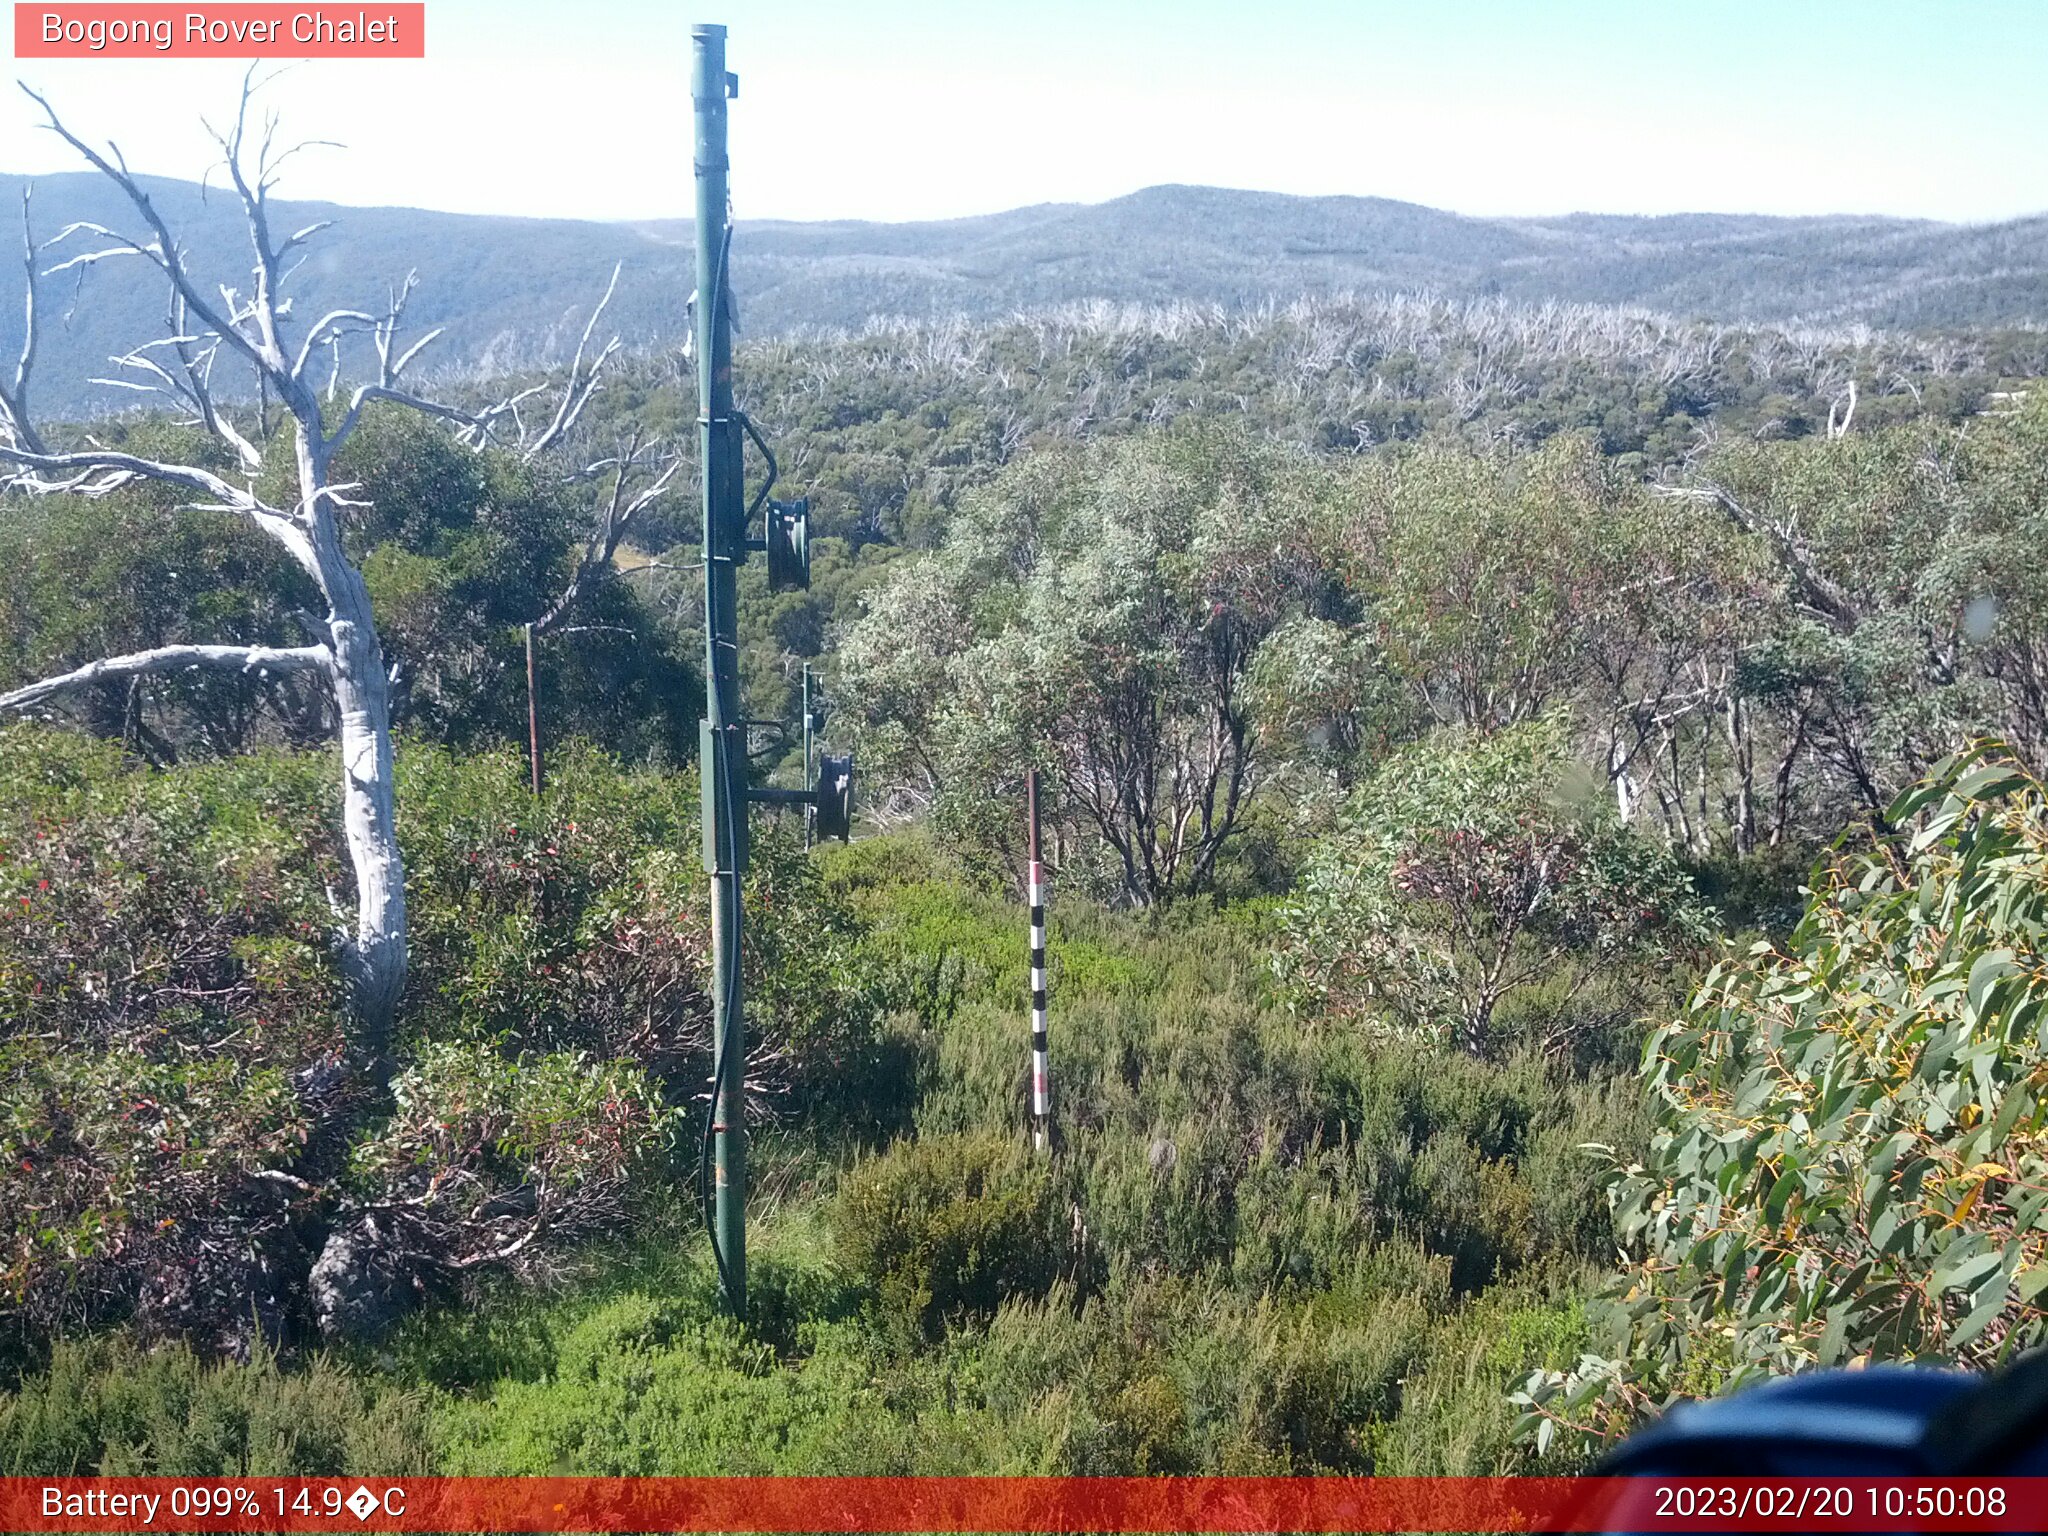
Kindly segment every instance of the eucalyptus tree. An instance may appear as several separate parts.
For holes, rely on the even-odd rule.
[[[2048,535],[2048,403],[2036,402],[1959,427],[1914,424],[1793,442],[1734,444],[1707,453],[1669,493],[1711,510],[1773,576],[1778,597],[1745,646],[1743,689],[1759,735],[1774,738],[1780,801],[1803,795],[1796,812],[1821,828],[1848,814],[1879,816],[1893,796],[1973,733],[1995,732],[2032,768],[2048,756],[2048,590],[2038,552]]]
[[[1265,769],[1250,678],[1258,649],[1289,617],[1306,611],[1323,583],[1326,557],[1313,513],[1322,476],[1305,459],[1255,444],[1241,432],[1179,429],[1030,455],[966,500],[940,551],[902,566],[872,597],[840,648],[842,716],[897,790],[929,803],[940,827],[958,843],[987,855],[1004,848],[1011,830],[1010,797],[1031,764],[1051,769],[1057,788],[1054,816],[1075,862],[1086,842],[1105,852],[1104,880],[1133,904],[1149,904],[1207,887]]]
[[[1356,473],[1347,503],[1348,577],[1375,662],[1409,691],[1421,720],[1466,730],[1500,731],[1552,713],[1573,718],[1582,752],[1604,772],[1620,821],[1656,824],[1678,843],[1703,849],[1722,811],[1720,728],[1733,694],[1742,639],[1772,595],[1768,572],[1738,534],[1708,509],[1689,501],[1656,497],[1581,437],[1557,437],[1533,451],[1502,449],[1481,453],[1446,443],[1386,456]],[[1707,807],[1700,804],[1704,752],[1713,757]]]
[[[1938,573],[1961,610],[1957,638],[1988,685],[1994,700],[1993,727],[2037,775],[2048,775],[2048,564],[2040,556],[2048,546],[2048,395],[2036,392],[2014,413],[1970,435],[1961,449],[1965,537]]]
[[[1352,529],[1374,625],[1391,664],[1409,681],[1424,712],[1438,723],[1470,729],[1498,729],[1530,720],[1570,697],[1580,673],[1584,618],[1598,594],[1591,553],[1600,532],[1605,487],[1597,460],[1580,444],[1565,441],[1531,454],[1502,451],[1487,455],[1451,445],[1434,445],[1372,465],[1364,475]]]

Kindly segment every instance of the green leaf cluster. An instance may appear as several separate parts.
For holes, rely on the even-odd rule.
[[[2048,792],[1988,745],[1960,755],[1889,809],[1899,833],[1868,849],[1844,851],[1815,870],[1807,915],[1784,947],[1762,944],[1713,968],[1682,1015],[1653,1034],[1643,1056],[1659,1119],[1647,1159],[1613,1170],[1611,1205],[1632,1265],[1606,1300],[1595,1328],[1605,1347],[1571,1372],[1535,1376],[1523,1390],[1531,1432],[1613,1435],[1664,1404],[1818,1366],[1923,1359],[1987,1367],[2048,1339],[2048,1068]]]

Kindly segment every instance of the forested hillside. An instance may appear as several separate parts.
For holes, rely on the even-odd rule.
[[[1502,295],[1074,305],[987,321],[879,321],[851,333],[753,336],[736,360],[742,403],[817,518],[810,589],[771,595],[756,560],[740,583],[747,714],[789,722],[804,662],[821,678],[825,745],[859,757],[854,841],[814,851],[765,811],[748,884],[749,1110],[757,1127],[752,1314],[724,1319],[698,1217],[711,1010],[695,757],[703,584],[688,461],[698,403],[636,309],[597,389],[518,351],[421,409],[396,379],[356,410],[269,356],[273,409],[13,425],[1,517],[0,953],[0,1472],[1470,1472],[1574,1465],[1670,1401],[1829,1361],[2002,1358],[2041,1336],[2039,1030],[2048,704],[2048,342],[2024,327],[1951,333],[1696,321]],[[1021,875],[1024,774],[1046,778],[1055,1137],[1030,1150]],[[1781,226],[1572,222],[1474,227],[1503,270],[1543,238],[1659,252],[1790,238]],[[359,900],[366,872],[402,871],[403,958],[388,1019],[368,1017]],[[386,736],[336,770],[354,620],[370,614]],[[1361,219],[1438,250],[1441,214],[1318,205],[1317,241]],[[1799,237],[1910,252],[1957,232],[1829,226]],[[1070,209],[1009,215],[1008,238],[1055,252]],[[356,779],[389,789],[388,850],[365,833]],[[312,441],[333,447],[317,507],[293,498]],[[792,779],[789,737],[761,728],[759,776]]]
[[[1622,305],[1691,320],[1944,330],[2048,323],[2048,222],[2039,217],[1973,227],[1884,218],[1771,218],[1705,214],[1649,218],[1478,219],[1373,197],[1304,198],[1205,187],[1161,186],[1098,205],[1047,205],[969,219],[917,224],[738,222],[734,247],[743,331],[760,339],[804,329],[858,330],[871,319],[999,321],[1017,311],[1091,302],[1243,307],[1349,295],[1428,293],[1449,298]],[[278,199],[271,207],[282,231],[326,224],[316,254],[292,278],[302,314],[370,305],[414,269],[422,282],[411,316],[421,329],[448,327],[433,365],[469,376],[564,362],[615,263],[625,266],[613,311],[639,349],[655,352],[678,344],[692,271],[688,222],[653,220],[631,225],[453,215],[417,209],[348,207]],[[66,274],[79,287],[47,334],[46,405],[65,414],[126,408],[133,396],[87,379],[139,376],[108,367],[160,318],[152,292],[116,260]],[[203,270],[233,270],[241,260],[241,238],[197,184],[142,178],[173,227],[193,232],[188,254]],[[122,206],[103,179],[84,172],[36,178],[30,208],[36,234],[45,240],[80,223],[118,225]],[[25,178],[0,175],[0,205],[16,208]],[[0,311],[0,348],[18,346],[18,315]],[[49,260],[91,250],[81,234]],[[367,368],[367,352],[348,351],[351,376]],[[222,388],[251,388],[225,369]]]

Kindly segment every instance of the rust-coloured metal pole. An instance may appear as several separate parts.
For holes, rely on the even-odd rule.
[[[543,792],[543,772],[538,714],[536,674],[536,644],[535,625],[529,621],[524,627],[526,677],[529,708],[529,750],[531,791],[537,797]]]

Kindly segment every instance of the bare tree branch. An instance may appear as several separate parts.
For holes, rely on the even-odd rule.
[[[1741,504],[1727,487],[1711,480],[1694,485],[1652,487],[1656,495],[1696,501],[1711,501],[1722,507],[1738,531],[1769,541],[1798,590],[1802,602],[1845,634],[1854,628],[1863,615],[1850,594],[1816,567],[1809,549],[1794,528],[1778,520],[1767,519]]]
[[[263,459],[260,449],[214,401],[211,386],[212,367],[220,341],[190,334],[185,329],[185,305],[182,296],[172,291],[167,322],[170,334],[132,349],[129,353],[111,359],[116,365],[149,375],[158,382],[144,385],[131,380],[96,379],[89,382],[168,395],[192,411],[192,419],[234,449],[243,474],[253,476],[261,472]],[[180,367],[176,374],[149,354],[158,349],[171,349]]]
[[[31,423],[27,402],[29,383],[37,345],[36,250],[30,218],[31,186],[24,185],[22,193],[22,221],[24,264],[26,283],[23,342],[11,387],[0,392],[0,410],[4,410],[6,427],[16,442],[34,452],[46,452],[45,444]]]
[[[271,239],[266,198],[271,182],[268,172],[271,142],[277,124],[274,116],[268,120],[258,158],[257,176],[253,186],[244,171],[243,149],[248,110],[255,86],[255,65],[251,65],[240,94],[233,128],[230,134],[213,133],[224,154],[225,168],[243,204],[252,248],[256,289],[249,308],[257,329],[257,348],[262,366],[272,372],[281,397],[298,416],[297,400],[306,391],[297,369],[285,363],[285,347],[279,328],[278,265],[281,253]]]
[[[586,323],[571,361],[561,400],[554,417],[534,441],[523,448],[523,455],[529,462],[543,453],[573,427],[591,398],[598,390],[598,375],[608,360],[618,352],[621,343],[616,335],[609,339],[585,371],[583,362],[591,337],[614,294],[622,267],[621,263],[616,265],[607,286]]]
[[[394,360],[391,354],[409,298],[418,285],[417,270],[411,270],[396,290],[390,292],[386,315],[377,328],[374,339],[379,362],[378,383],[385,387],[394,387],[402,373],[424,348],[441,335],[443,328],[437,327],[427,332]]]
[[[643,451],[636,435],[618,456],[588,467],[584,474],[601,473],[607,467],[613,469],[610,490],[600,503],[575,573],[557,600],[532,626],[536,636],[547,634],[559,625],[591,582],[610,567],[621,541],[637,516],[669,492],[684,465],[680,453],[662,451],[658,441]],[[629,496],[626,491],[637,470],[652,469],[654,478]]]
[[[26,709],[65,692],[110,679],[201,668],[252,673],[286,673],[330,669],[333,654],[324,646],[285,648],[221,645],[175,645],[94,661],[67,673],[53,676],[0,695],[0,709]]]
[[[174,236],[143,189],[127,169],[117,147],[108,146],[113,159],[101,154],[65,126],[46,98],[23,82],[20,88],[44,110],[47,126],[122,190],[155,236],[154,247],[123,241],[130,249],[151,259],[162,270],[195,315],[231,346],[242,352],[262,371],[284,375],[283,361],[274,349],[267,353],[259,339],[250,337],[206,299],[184,268]],[[111,231],[97,231],[118,239]]]
[[[418,282],[414,271],[392,296],[385,317],[377,321],[359,311],[337,311],[324,318],[302,347],[294,370],[303,370],[311,347],[323,328],[344,320],[369,323],[379,363],[378,382],[357,387],[342,420],[324,442],[329,457],[355,432],[365,406],[381,399],[446,420],[459,427],[459,440],[478,450],[495,440],[503,423],[512,423],[512,441],[523,460],[530,463],[561,443],[577,424],[590,401],[602,388],[598,375],[622,347],[616,334],[586,363],[590,341],[615,292],[622,265],[615,265],[610,281],[586,323],[549,423],[530,437],[521,407],[550,387],[544,383],[533,385],[475,411],[397,388],[400,375],[443,332],[438,326],[393,357],[406,303]]]
[[[359,334],[377,329],[380,324],[378,317],[357,309],[342,308],[333,310],[322,316],[305,334],[292,364],[292,372],[296,375],[303,375],[312,353],[320,344],[333,342],[348,334]]]
[[[203,468],[148,460],[124,452],[96,449],[59,453],[39,453],[0,445],[0,461],[20,465],[24,472],[8,478],[12,486],[39,494],[68,493],[95,496],[107,494],[137,479],[152,479],[177,484],[212,497],[236,511],[261,507],[250,493],[240,490]],[[51,474],[67,477],[56,482],[43,477]]]
[[[462,429],[457,436],[468,446],[480,448],[490,441],[499,419],[509,416],[517,422],[517,406],[545,387],[535,386],[477,412],[472,412],[405,391],[381,385],[363,385],[355,390],[343,419],[326,442],[326,450],[331,456],[356,429],[365,406],[373,401],[385,400],[449,421]]]

